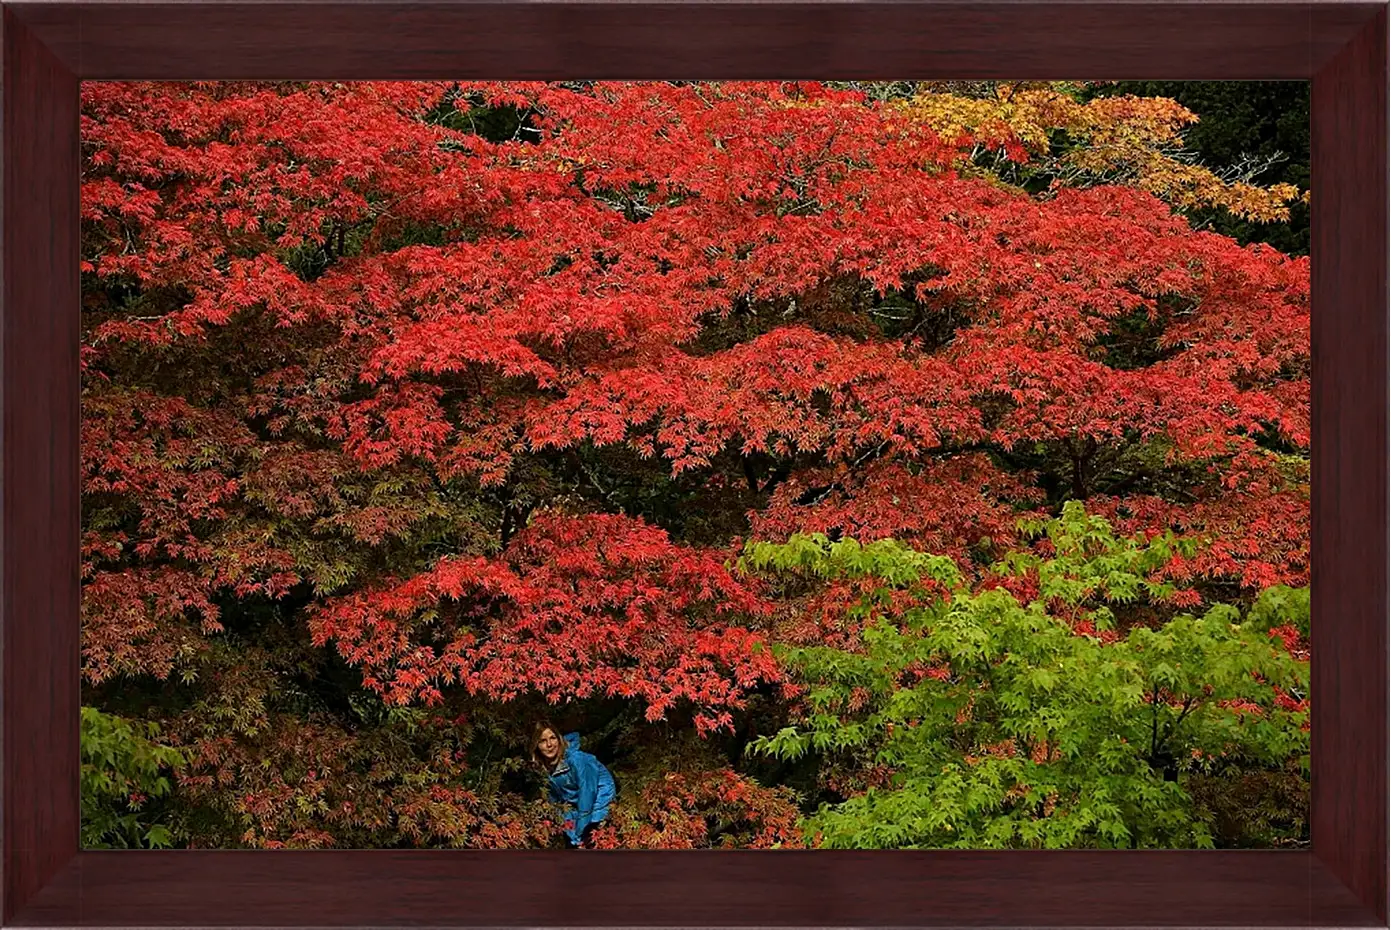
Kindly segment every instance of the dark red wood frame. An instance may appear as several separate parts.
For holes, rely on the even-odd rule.
[[[0,539],[3,825],[3,923],[18,926],[684,925],[727,926],[1387,926],[1387,410],[1387,6],[1383,3],[754,3],[352,3],[106,2],[6,2],[3,12],[3,304],[0,398],[3,408]],[[539,78],[812,77],[1311,79],[1313,134],[1313,851],[1189,852],[590,852],[81,852],[78,848],[78,85],[83,78],[422,78]]]

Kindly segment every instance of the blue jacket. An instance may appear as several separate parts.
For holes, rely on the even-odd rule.
[[[566,749],[558,766],[549,776],[549,795],[552,802],[563,805],[566,819],[574,822],[566,832],[571,845],[579,845],[584,828],[607,818],[610,804],[616,796],[616,788],[611,773],[593,755],[579,750],[579,733],[565,734]]]

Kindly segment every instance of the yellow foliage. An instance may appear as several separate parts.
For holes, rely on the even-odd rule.
[[[1059,82],[1002,82],[991,87],[932,85],[908,99],[890,103],[947,138],[974,142],[977,153],[982,148],[1001,152],[1010,161],[1031,164],[1055,177],[1054,185],[1077,187],[1110,182],[1140,187],[1181,210],[1220,205],[1239,217],[1260,222],[1288,220],[1290,202],[1301,196],[1296,186],[1281,183],[1264,188],[1238,179],[1226,179],[1182,156],[1182,129],[1198,120],[1192,112],[1168,98],[1106,97],[1080,102],[1073,94],[1076,85]],[[1064,131],[1074,144],[1059,154],[1051,152],[1050,137]]]

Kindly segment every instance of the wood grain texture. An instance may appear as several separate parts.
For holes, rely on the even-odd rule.
[[[1307,852],[858,852],[748,851],[597,851],[541,853],[496,851],[222,852],[86,853],[25,912],[20,926],[140,925],[339,926],[425,925],[430,926],[959,926],[1376,926],[1371,914]]]
[[[435,3],[12,3],[12,8],[69,67],[90,78],[198,78],[209,77],[324,79],[472,77],[498,79],[602,78],[1041,78],[1303,79],[1344,45],[1377,6],[1370,4],[1288,3],[853,3],[817,2]],[[385,45],[410,54],[383,56]]]
[[[0,395],[3,399],[0,481],[0,647],[3,651],[3,763],[0,774],[3,784],[3,916],[7,919],[76,853],[78,840],[78,555],[79,533],[78,458],[78,326],[79,322],[77,196],[78,150],[76,78],[6,10],[3,28],[3,285],[3,320],[0,324]]]
[[[21,3],[5,5],[1,398],[0,636],[3,922],[29,926],[836,926],[1386,926],[1387,628],[1386,8],[1384,4],[824,3],[235,3],[191,2]],[[1313,852],[970,853],[712,852],[77,852],[77,589],[77,78],[651,77],[892,77],[1306,78],[1314,75],[1313,261],[1314,265],[1313,494],[1314,621]]]
[[[1385,9],[1313,78],[1311,90],[1312,274],[1313,433],[1311,682],[1312,842],[1323,862],[1387,921],[1387,835],[1383,826],[1387,820],[1387,617],[1388,269],[1387,14]]]

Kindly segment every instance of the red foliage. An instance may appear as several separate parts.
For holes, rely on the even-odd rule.
[[[1176,581],[1219,578],[1237,578],[1244,587],[1257,590],[1276,584],[1300,586],[1309,584],[1309,491],[1307,463],[1296,478],[1285,476],[1271,456],[1248,452],[1210,470],[1210,481],[1190,488],[1196,500],[1177,504],[1149,494],[1123,497],[1094,497],[1087,501],[1088,510],[1110,518],[1121,532],[1159,533],[1167,529],[1201,539],[1204,543],[1192,560],[1176,555],[1164,573]]]
[[[490,699],[631,697],[655,720],[685,701],[702,732],[727,725],[753,688],[781,679],[764,637],[838,642],[853,586],[782,606],[726,569],[728,537],[834,530],[865,540],[889,536],[953,557],[967,572],[1017,542],[1014,518],[1074,496],[1130,533],[1179,529],[1208,539],[1202,554],[1168,566],[1176,581],[1237,580],[1247,588],[1307,581],[1309,422],[1309,262],[1197,231],[1153,196],[1120,186],[1034,196],[955,170],[977,139],[941,139],[908,112],[815,84],[95,83],[83,85],[84,673],[96,683],[121,673],[164,676],[204,655],[237,606],[259,598],[293,605],[319,647],[333,645],[389,703],[442,701],[451,687]],[[573,475],[591,453],[651,461],[677,490],[695,483],[730,514],[710,549],[651,525],[685,505],[593,494]],[[464,835],[446,823],[469,799],[400,795],[396,814],[420,836]],[[495,143],[468,129],[476,106],[520,108],[515,138]],[[253,821],[302,796],[270,784],[249,789],[243,813]],[[256,828],[256,842],[311,846],[327,839],[284,826]]]
[[[637,698],[646,703],[648,720],[662,719],[673,703],[685,699],[700,709],[694,720],[701,731],[730,724],[729,710],[743,706],[745,692],[762,682],[781,678],[770,651],[741,624],[766,613],[769,608],[745,582],[735,579],[712,555],[673,545],[662,531],[616,516],[572,517],[551,513],[536,517],[500,559],[445,557],[430,571],[393,586],[326,601],[309,618],[316,646],[334,641],[345,658],[364,667],[367,684],[393,703],[440,700],[440,687],[458,683],[473,692],[504,700],[534,689],[553,701],[594,696]]]
[[[668,460],[674,472],[703,467],[726,446],[849,465],[873,450],[887,465],[979,443],[1170,441],[1179,456],[1205,458],[1253,449],[1249,433],[1271,427],[1295,445],[1307,445],[1308,263],[1193,231],[1156,198],[1124,187],[1062,192],[1042,203],[949,170],[956,150],[899,112],[868,106],[856,95],[803,85],[598,85],[587,91],[547,85],[468,85],[462,90],[531,108],[539,132],[534,144],[496,143],[419,120],[449,86],[365,83],[346,85],[93,85],[83,98],[91,168],[83,199],[99,276],[135,278],[143,288],[184,287],[193,297],[156,318],[115,317],[92,329],[92,348],[123,342],[174,343],[252,311],[292,329],[323,321],[338,340],[314,362],[266,372],[249,404],[258,415],[320,431],[366,469],[413,458],[491,484],[506,482],[514,458],[531,450],[617,442]],[[797,299],[842,278],[866,282],[855,303],[899,288],[956,319],[956,335],[941,353],[918,339],[853,341],[808,329]],[[738,345],[693,351],[693,339],[743,307],[789,321]],[[282,250],[319,241],[341,253],[347,228],[363,241],[357,254],[335,254],[326,272],[309,282],[287,269]],[[1133,367],[1112,329],[1135,314],[1161,329],[1152,362]],[[929,543],[1000,534],[1003,512],[987,508],[968,532],[923,532]],[[999,473],[982,456],[951,460],[952,481],[983,486]],[[388,246],[408,223],[441,226],[444,244]],[[857,506],[885,510],[903,471],[883,468],[884,486]],[[918,519],[926,531],[957,509],[922,500]],[[1254,553],[1239,550],[1213,567],[1244,574]],[[864,513],[851,521],[872,533],[892,529]],[[766,525],[791,525],[775,504]],[[1271,536],[1239,526],[1249,540]]]
[[[195,839],[195,845],[265,848],[372,847],[380,843],[473,848],[509,848],[546,846],[556,833],[552,815],[544,801],[527,801],[490,784],[475,790],[463,786],[471,774],[460,753],[449,748],[450,729],[439,721],[426,721],[422,731],[434,743],[403,749],[400,734],[385,739],[380,731],[352,733],[327,725],[278,716],[261,718],[251,733],[229,732],[228,726],[198,729],[188,721],[174,723],[175,738],[183,738],[190,765],[180,773],[180,787],[190,801],[215,818]]]
[[[802,837],[797,825],[800,814],[787,788],[767,788],[727,768],[690,774],[669,773],[645,786],[634,803],[621,803],[614,808],[609,821],[595,828],[592,835],[594,848],[688,849],[693,848],[764,848],[800,845]]]
[[[1019,477],[996,468],[985,455],[974,454],[931,461],[912,471],[900,464],[874,464],[858,469],[804,471],[780,486],[765,509],[751,514],[753,537],[780,538],[795,533],[827,532],[837,528],[845,536],[865,542],[891,537],[922,551],[953,556],[964,570],[970,570],[972,548],[988,555],[1006,551],[1019,543],[1016,527],[1020,505],[1036,501],[1042,496]]]

